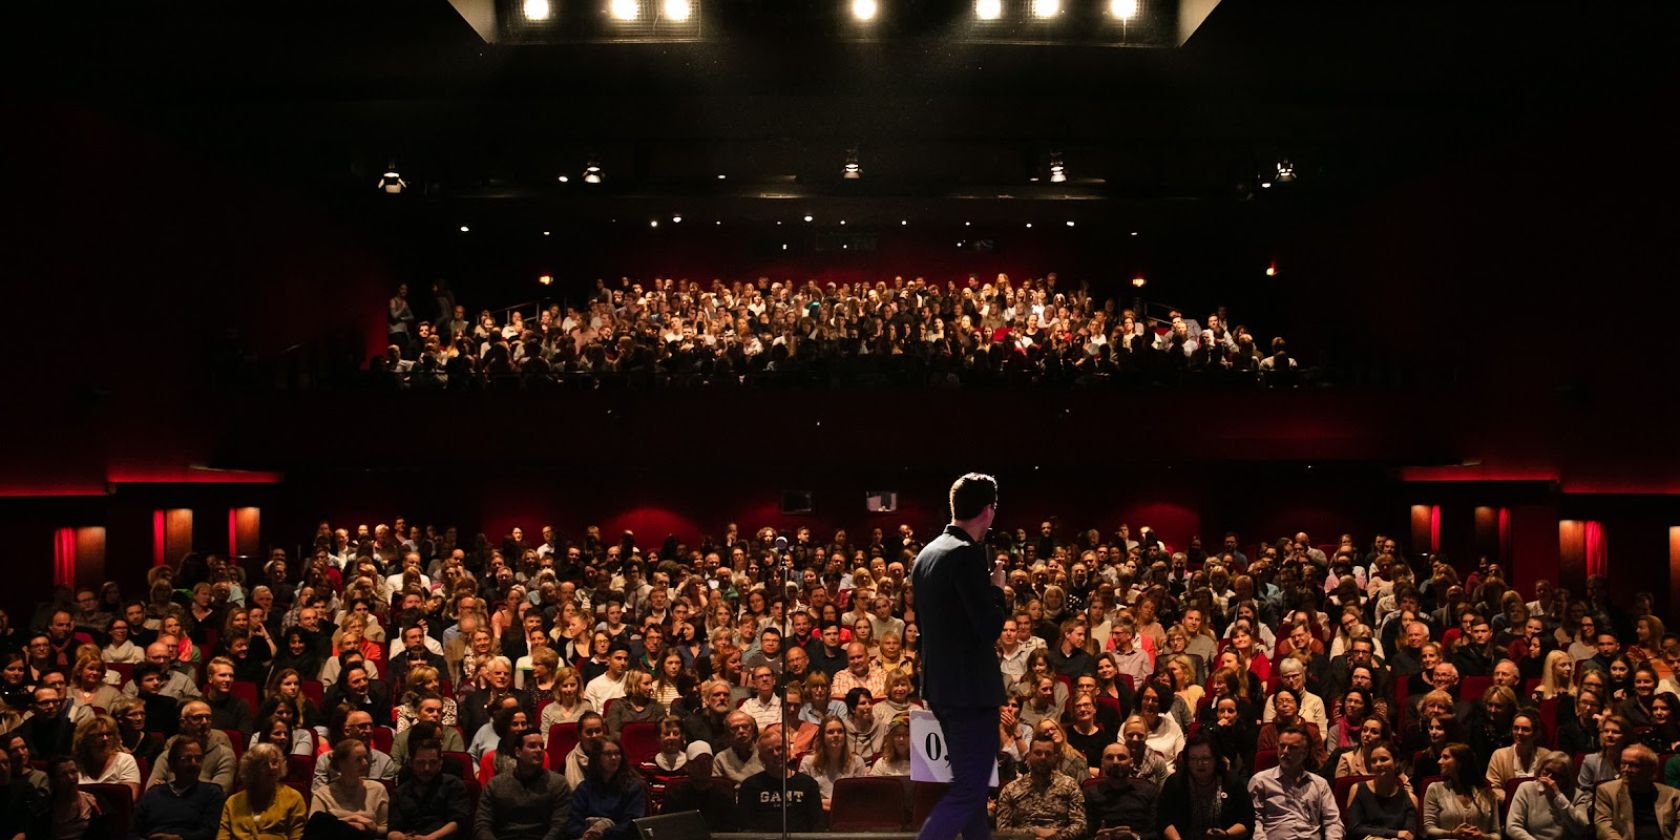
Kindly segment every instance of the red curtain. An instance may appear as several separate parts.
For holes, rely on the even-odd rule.
[[[237,508],[230,508],[228,511],[228,526],[227,530],[228,548],[228,558],[233,558],[239,556],[238,547],[238,537]]]
[[[1608,566],[1608,555],[1606,530],[1600,521],[1593,520],[1584,523],[1586,571],[1588,577],[1607,574]]]
[[[1438,504],[1430,507],[1430,553],[1438,553],[1441,549],[1441,509]]]
[[[166,561],[166,512],[160,509],[154,511],[153,520],[153,566],[163,566]]]
[[[76,574],[76,532],[74,528],[58,528],[54,534],[54,549],[53,582],[55,586],[74,587]]]
[[[1507,572],[1510,573],[1509,565],[1511,550],[1511,510],[1507,507],[1499,507],[1497,514],[1497,555],[1501,564],[1507,564]]]

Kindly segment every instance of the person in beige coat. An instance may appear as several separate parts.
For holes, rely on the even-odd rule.
[[[1621,777],[1600,784],[1596,790],[1594,818],[1598,840],[1632,840],[1635,836],[1636,814],[1635,797],[1653,796],[1652,805],[1659,837],[1673,837],[1680,826],[1680,789],[1656,783],[1657,755],[1641,743],[1624,748],[1621,758]]]

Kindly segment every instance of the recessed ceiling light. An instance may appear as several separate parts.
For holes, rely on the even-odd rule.
[[[1029,229],[1033,228],[1033,223],[1029,222],[1027,222],[1025,226]]]
[[[1071,228],[1076,226],[1075,220],[1066,220],[1066,226]]]
[[[718,174],[717,177],[718,180],[726,180],[727,176],[726,174]]]
[[[459,228],[459,232],[466,233],[470,231],[469,226],[465,225],[461,225]]]
[[[551,235],[551,231],[543,230],[542,235],[546,237]]]
[[[654,219],[649,222],[651,228],[656,228],[660,225],[657,219]]]
[[[909,221],[905,220],[901,220],[901,226],[907,226]]]
[[[558,182],[563,184],[565,183],[569,183],[569,175],[562,174],[557,177]]]
[[[803,221],[808,223],[813,221],[813,216],[809,214],[803,215]]]
[[[673,214],[670,220],[674,223],[681,223],[683,219],[682,214]]]

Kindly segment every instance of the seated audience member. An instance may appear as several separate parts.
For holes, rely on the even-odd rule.
[[[1276,710],[1274,719],[1261,726],[1256,743],[1256,750],[1281,750],[1280,741],[1282,732],[1290,728],[1298,728],[1308,737],[1309,753],[1309,767],[1319,767],[1326,763],[1328,757],[1322,737],[1315,724],[1308,722],[1298,714],[1297,692],[1287,687],[1281,687],[1273,694],[1272,701]]]
[[[495,709],[505,697],[513,697],[527,712],[535,714],[535,707],[528,693],[514,688],[512,684],[512,664],[506,657],[494,656],[481,670],[480,676],[484,679],[484,687],[472,691],[460,701],[459,710],[462,731],[468,735],[469,742],[477,740],[478,736],[488,724]]]
[[[1341,840],[1343,833],[1342,818],[1330,785],[1322,778],[1306,771],[1311,749],[1307,733],[1300,725],[1288,725],[1277,736],[1277,766],[1254,773],[1246,786],[1254,805],[1254,833],[1257,840],[1268,838],[1310,838],[1322,836],[1324,840]]]
[[[46,803],[44,828],[33,833],[37,836],[54,838],[54,840],[70,840],[90,836],[90,830],[98,827],[95,820],[102,814],[94,795],[80,789],[78,781],[79,773],[74,758],[68,755],[59,755],[49,759],[47,772],[50,779],[49,795]]]
[[[160,690],[167,676],[176,675],[172,670],[167,673],[164,667],[151,662],[144,662],[134,668],[132,680],[127,684],[135,687],[135,691],[125,693],[143,703],[149,730],[159,733],[166,738],[176,734],[181,698],[165,694]],[[196,697],[195,691],[188,697]]]
[[[1582,691],[1574,697],[1575,715],[1569,719],[1560,718],[1555,740],[1559,751],[1572,755],[1591,752],[1597,749],[1599,719],[1604,708],[1602,695],[1591,691]]]
[[[517,698],[506,694],[498,700],[492,711],[491,716],[480,730],[473,734],[467,748],[475,763],[481,762],[485,754],[497,750],[502,741],[509,735],[505,722],[516,712],[524,711]],[[502,727],[498,730],[497,723],[498,719],[503,721]]]
[[[122,749],[139,760],[150,762],[156,761],[162,753],[165,737],[158,732],[148,731],[148,712],[143,701],[137,698],[124,696],[115,703],[110,711],[118,726],[117,737]]]
[[[637,669],[629,669],[624,676],[625,695],[608,704],[609,708],[605,714],[605,724],[608,733],[616,737],[621,735],[625,724],[635,722],[656,722],[665,716],[665,707],[653,698],[653,678],[650,673]]]
[[[910,747],[909,714],[900,714],[895,716],[887,727],[887,732],[880,755],[870,767],[869,776],[902,776],[906,777],[910,775]]]
[[[595,709],[605,709],[609,701],[624,697],[627,692],[626,683],[630,656],[628,650],[622,643],[618,643],[610,651],[607,657],[607,670],[592,679],[585,687],[584,698]]]
[[[687,760],[686,752],[688,745],[682,733],[681,719],[674,715],[668,715],[659,723],[659,747],[649,763],[651,770],[644,764],[644,769],[657,776],[670,776],[684,770]],[[710,757],[710,747],[708,743],[706,752]]]
[[[137,804],[132,826],[135,835],[141,838],[175,837],[181,840],[212,840],[216,835],[216,828],[226,796],[221,786],[199,779],[205,750],[196,740],[184,739],[176,741],[163,756],[173,769],[170,783],[155,786],[146,791]]]
[[[313,791],[304,836],[326,840],[366,840],[383,837],[388,833],[389,797],[385,785],[368,778],[370,748],[361,740],[346,738],[336,744],[330,754],[333,777],[328,783],[316,786]]]
[[[392,721],[390,698],[382,684],[374,682],[363,662],[355,662],[345,666],[340,679],[333,687],[327,690],[323,700],[324,708],[331,709],[347,705],[352,708],[366,713],[372,721]]]
[[[1571,759],[1566,754],[1553,752],[1541,764],[1537,777],[1518,786],[1512,797],[1507,814],[1505,832],[1509,840],[1566,840],[1587,835],[1590,830],[1588,815],[1589,798],[1585,795],[1577,795]]]
[[[307,806],[301,794],[281,781],[285,772],[285,756],[279,749],[267,744],[258,744],[246,752],[239,762],[240,774],[244,788],[228,797],[222,809],[216,834],[217,840],[276,840],[282,838],[301,840],[308,817]]]
[[[755,748],[760,730],[755,721],[744,712],[737,710],[728,714],[727,719],[731,736],[728,746],[720,752],[714,754],[714,766],[717,774],[738,784],[763,770]]]
[[[588,755],[588,762],[583,783],[574,791],[572,807],[567,827],[567,836],[590,840],[626,840],[637,835],[631,821],[647,815],[648,807],[646,786],[634,769],[627,765],[620,744],[610,735],[594,741]]]
[[[852,688],[845,697],[847,715],[844,721],[853,753],[863,760],[868,761],[881,752],[881,745],[886,733],[884,722],[875,712],[875,700],[867,688]]]
[[[234,695],[231,690],[234,682],[234,663],[225,657],[215,657],[206,668],[206,683],[203,699],[210,707],[212,714],[212,728],[224,731],[237,731],[245,738],[250,737],[255,725],[254,711],[244,699]]]
[[[1540,770],[1551,755],[1551,751],[1539,745],[1538,741],[1542,728],[1538,712],[1531,709],[1526,709],[1515,714],[1511,721],[1512,744],[1493,751],[1487,763],[1486,778],[1495,796],[1503,799],[1506,782],[1515,778],[1532,778],[1540,776]]]
[[[1135,717],[1140,718],[1148,729],[1147,742],[1150,750],[1170,764],[1176,760],[1184,742],[1184,733],[1168,712],[1172,700],[1158,683],[1151,682],[1142,686],[1137,692],[1137,713]]]
[[[422,700],[418,719],[415,723],[394,737],[391,752],[392,761],[400,767],[406,766],[410,757],[412,746],[421,740],[438,739],[443,752],[467,752],[459,732],[455,727],[442,725],[437,718],[441,716],[440,698],[433,697]],[[422,728],[422,733],[413,734],[417,728]]]
[[[175,701],[199,697],[199,691],[189,675],[172,667],[171,649],[168,644],[160,641],[147,646],[145,651],[147,664],[156,665],[161,682],[154,692]],[[140,691],[136,684],[145,665],[135,667],[134,677],[122,687],[124,693],[134,697]]]
[[[664,794],[662,808],[665,813],[685,811],[699,811],[705,817],[707,825],[715,832],[726,832],[734,830],[737,824],[733,792],[730,786],[719,781],[720,777],[713,772],[710,748],[705,742],[696,742],[687,746],[685,756],[686,772],[667,787]]]
[[[1161,790],[1156,811],[1160,820],[1160,831],[1163,840],[1179,840],[1223,836],[1233,838],[1244,838],[1253,822],[1252,801],[1229,767],[1225,765],[1209,739],[1198,734],[1187,742],[1180,761],[1182,768],[1167,779]]]
[[[179,712],[178,734],[165,743],[165,753],[169,750],[175,741],[184,739],[197,741],[204,750],[199,778],[219,785],[225,793],[234,790],[237,763],[234,757],[232,746],[225,734],[210,728],[211,715],[208,705],[198,699],[184,703]],[[148,788],[172,782],[173,777],[169,762],[159,762],[154,765],[146,784]]]
[[[824,809],[828,807],[832,798],[834,783],[840,779],[867,775],[867,770],[863,760],[852,752],[851,740],[843,722],[837,718],[831,717],[824,720],[815,750],[802,759],[799,769],[800,773],[813,779],[817,784]]]
[[[776,674],[768,664],[761,664],[753,668],[750,683],[754,693],[738,709],[753,718],[760,728],[778,723],[782,718],[782,699],[776,693]]]
[[[1084,835],[1086,826],[1084,801],[1079,782],[1057,771],[1059,749],[1051,736],[1041,732],[1034,736],[1027,758],[1028,772],[1005,785],[999,793],[996,814],[998,831],[1024,831],[1033,833],[1042,840],[1074,840]]]
[[[1452,837],[1456,840],[1494,840],[1499,833],[1497,800],[1487,785],[1484,775],[1479,773],[1473,751],[1466,744],[1450,744],[1440,756],[1440,773],[1444,778],[1442,782],[1428,787],[1423,801],[1423,825],[1428,838]]]
[[[141,789],[141,777],[135,758],[122,750],[118,734],[116,721],[107,714],[89,714],[76,726],[72,750],[80,774],[78,784],[117,784],[129,786],[132,797],[138,799]]]
[[[565,757],[563,772],[569,787],[574,790],[584,780],[588,752],[592,745],[606,734],[603,718],[598,714],[591,712],[585,714],[579,722],[579,742]]]
[[[442,772],[442,745],[433,737],[423,737],[418,740],[411,740],[408,760],[390,797],[389,820],[390,840],[446,840],[467,835],[469,815],[468,794],[464,782],[456,775]],[[421,723],[407,730],[404,734],[419,732],[425,735],[435,734],[436,724]]]
[[[70,755],[75,726],[65,711],[63,694],[60,689],[42,685],[34,690],[31,712],[13,731],[23,736],[30,746],[31,752],[38,756]]]
[[[815,779],[803,772],[788,773],[779,725],[773,726],[760,733],[758,740],[759,761],[765,769],[741,783],[737,791],[737,829],[756,832],[781,832],[785,813],[787,830],[791,832],[813,832],[825,830],[827,821],[821,788]],[[785,778],[787,795],[786,802],[781,797]],[[844,744],[843,726],[836,737]]]
[[[495,775],[513,770],[517,765],[518,735],[530,727],[530,721],[523,708],[513,705],[499,710],[491,724],[499,739],[494,750],[485,751],[479,763],[478,780],[481,786],[488,783],[489,779]],[[545,769],[548,766],[545,751]]]
[[[1680,790],[1657,782],[1657,755],[1643,744],[1632,744],[1621,751],[1621,776],[1597,785],[1592,810],[1594,823],[1600,840],[1632,840],[1646,836],[1673,837],[1680,826]]]
[[[317,758],[312,786],[317,789],[334,781],[337,777],[339,762],[333,757],[339,753],[339,746],[346,740],[357,741],[365,747],[368,766],[362,775],[376,782],[396,778],[398,768],[388,754],[378,750],[372,746],[373,721],[366,711],[352,710],[347,706],[340,706],[334,713],[335,718],[341,716],[342,723],[335,731],[334,747]]]
[[[528,729],[518,735],[520,745],[516,757],[516,766],[513,771],[495,776],[483,790],[474,822],[474,840],[557,840],[564,837],[570,814],[573,790],[564,777],[543,767],[545,751],[542,734],[534,729]]]
[[[407,671],[404,684],[404,692],[401,703],[397,706],[395,731],[399,734],[412,725],[419,716],[419,705],[426,697],[438,697],[443,707],[439,721],[441,725],[453,728],[459,723],[457,704],[453,698],[445,697],[441,694],[440,669],[429,665],[419,665]]]
[[[556,724],[576,722],[585,712],[595,711],[582,696],[580,675],[575,669],[568,667],[560,667],[555,674],[551,702],[541,711],[541,729],[545,734]]]
[[[1577,787],[1584,790],[1589,789],[1602,782],[1610,781],[1620,775],[1622,750],[1627,744],[1626,734],[1629,728],[1625,720],[1615,715],[1607,714],[1599,721],[1598,751],[1586,756],[1578,770]]]
[[[1344,805],[1351,837],[1409,838],[1419,824],[1417,803],[1394,755],[1394,749],[1388,741],[1381,741],[1366,751],[1365,768],[1374,777],[1355,784]]]
[[[1159,790],[1152,782],[1134,777],[1131,752],[1122,744],[1111,743],[1104,747],[1099,759],[1101,771],[1095,783],[1083,789],[1086,824],[1096,838],[1107,840],[1155,840],[1159,837],[1156,812]]]

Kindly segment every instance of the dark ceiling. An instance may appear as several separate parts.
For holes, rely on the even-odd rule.
[[[1007,214],[1019,205],[1075,199],[1085,216],[1118,215],[1225,213],[1229,204],[1257,200],[1281,205],[1281,213],[1322,214],[1430,172],[1477,149],[1519,142],[1667,77],[1675,10],[1662,4],[1462,3],[1288,3],[1224,0],[1181,49],[975,43],[960,37],[962,2],[933,0],[898,5],[928,21],[951,18],[946,38],[931,24],[901,37],[851,41],[786,9],[826,10],[832,3],[721,1],[709,13],[737,23],[698,43],[485,44],[445,0],[271,4],[258,13],[226,3],[115,4],[71,21],[43,19],[19,55],[39,70],[24,87],[27,94],[88,100],[238,167],[404,226],[454,224],[463,210],[586,221],[668,207],[672,196],[690,199],[691,210],[767,222],[788,212],[775,198],[878,204],[888,220],[903,207],[965,219],[999,201]],[[1260,191],[1257,177],[1290,158],[1302,176],[1289,190]],[[395,201],[378,195],[372,185],[393,159],[412,188]],[[848,147],[858,147],[865,178],[843,183],[839,174]],[[1044,184],[1050,153],[1065,155],[1071,183]],[[592,157],[608,171],[607,183],[586,190],[577,176]]]

